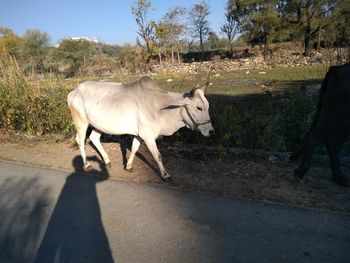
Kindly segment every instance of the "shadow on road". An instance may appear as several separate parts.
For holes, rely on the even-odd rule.
[[[114,262],[105,230],[101,218],[101,213],[96,190],[96,184],[107,179],[109,175],[103,164],[96,157],[89,161],[98,162],[101,168],[100,171],[93,171],[88,174],[91,176],[85,176],[78,172],[82,167],[81,156],[76,156],[73,161],[73,165],[76,171],[68,176],[60,194],[58,200],[50,218],[47,228],[40,246],[34,262]]]
[[[48,198],[50,189],[42,186],[37,178],[28,178],[12,177],[1,182],[0,187],[0,262],[31,262],[35,254],[35,248],[38,244],[41,231],[41,225],[45,216],[45,208],[48,204]],[[35,195],[35,201],[31,201]]]

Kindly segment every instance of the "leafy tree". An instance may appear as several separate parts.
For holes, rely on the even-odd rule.
[[[287,22],[287,24],[290,28],[294,28],[294,37],[303,39],[304,46],[304,55],[309,57],[312,45],[312,41],[317,39],[317,42],[320,43],[324,31],[328,29],[334,28],[336,20],[335,11],[341,0],[294,0],[290,1],[284,0],[285,1],[280,0],[281,4],[280,4],[283,15]]]
[[[4,37],[8,36],[15,35],[15,34],[12,29],[4,27],[0,27],[0,37]]]
[[[9,55],[13,57],[17,60],[21,60],[22,58],[22,39],[15,34],[12,30],[8,28],[0,27],[0,55],[4,56],[5,55]]]
[[[189,14],[190,27],[192,31],[195,38],[199,39],[200,45],[200,49],[203,53],[204,48],[203,44],[205,39],[206,39],[210,31],[209,22],[207,18],[210,13],[209,7],[207,3],[206,2],[202,2],[200,3],[194,4],[194,5],[190,11]]]
[[[165,54],[166,54],[168,43],[169,45],[170,33],[170,26],[168,23],[164,22],[160,22],[158,23],[154,23],[155,33],[156,38],[157,40],[157,44],[159,60],[160,64],[162,64],[162,53]]]
[[[118,55],[121,51],[122,47],[121,47],[117,45],[111,45],[105,44],[101,44],[102,53],[110,57],[117,57]]]
[[[176,49],[177,54],[178,62],[180,62],[180,58],[179,51],[181,43],[181,36],[184,34],[185,30],[185,25],[180,21],[182,21],[186,11],[185,8],[183,8],[178,6],[168,10],[163,20],[167,25],[168,32],[169,38],[169,46],[170,44],[172,62],[174,63],[174,54]]]
[[[219,38],[215,32],[211,31],[210,33],[209,31],[208,42],[208,50],[214,50],[218,48],[220,39]]]
[[[63,63],[62,59],[61,54],[58,48],[52,46],[48,48],[47,54],[44,61],[45,69],[47,72],[54,73],[58,74],[61,62]]]
[[[279,14],[277,8],[278,0],[231,0],[228,4],[229,9],[228,12],[233,14],[237,13],[238,15],[242,17],[239,24],[242,31],[248,33],[248,42],[252,45],[264,45],[264,54],[266,55],[268,49],[268,45],[273,42],[278,41],[279,34],[281,24]]]
[[[68,65],[68,69],[66,71],[66,76],[71,77],[76,75],[80,72],[85,69],[87,63],[92,59],[95,52],[91,42],[84,40],[75,40],[65,39],[60,42],[58,49],[58,53],[63,62]]]
[[[24,36],[23,35],[24,51],[25,54],[33,63],[34,68],[40,72],[44,72],[44,64],[43,62],[47,54],[50,42],[50,38],[48,34],[35,29],[31,29],[33,30],[27,30]]]
[[[333,31],[337,32],[335,42],[337,46],[343,46],[348,48],[348,54],[347,61],[350,62],[350,2],[348,1],[341,1],[334,12],[335,20],[336,22],[334,28],[336,29]]]
[[[122,46],[120,52],[118,56],[121,62],[124,66],[132,71],[135,71],[135,66],[136,50],[133,46],[129,44],[126,44]]]

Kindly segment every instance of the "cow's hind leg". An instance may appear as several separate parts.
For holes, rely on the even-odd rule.
[[[80,150],[81,155],[83,161],[84,169],[87,169],[91,167],[91,166],[87,161],[86,157],[85,146],[86,132],[89,125],[86,117],[84,113],[79,111],[74,107],[70,106],[70,109],[73,121],[77,132],[76,135],[76,141]]]
[[[132,144],[130,156],[129,156],[125,169],[126,170],[131,172],[132,170],[133,161],[137,151],[138,151],[142,139],[139,137],[134,137]]]
[[[342,173],[341,166],[339,159],[339,155],[342,147],[345,141],[347,136],[345,135],[339,135],[332,141],[327,143],[327,148],[330,160],[332,172],[333,177],[336,182],[340,185],[346,186],[350,186],[350,181],[348,177],[347,177]]]
[[[106,152],[103,148],[100,141],[101,133],[101,132],[95,129],[93,129],[89,137],[91,141],[94,145],[101,155],[105,164],[105,165],[110,166],[110,160],[107,153]]]
[[[163,165],[161,155],[157,147],[156,143],[154,139],[146,139],[144,140],[152,155],[156,161],[159,167],[161,178],[166,181],[167,181],[171,180],[171,176],[168,174]]]
[[[304,144],[300,152],[301,157],[302,155],[302,160],[300,164],[295,171],[295,176],[298,178],[302,179],[310,168],[311,167],[312,159],[312,152],[315,148],[317,146],[321,144],[322,142],[322,129],[320,128],[316,128],[318,129],[313,130],[309,133],[305,139]]]

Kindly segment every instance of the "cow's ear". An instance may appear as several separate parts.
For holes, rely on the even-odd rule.
[[[192,98],[195,96],[196,90],[198,88],[193,88],[189,93],[189,97]]]
[[[160,109],[162,110],[166,110],[180,108],[190,103],[191,102],[191,98],[189,96],[191,95],[187,95],[190,93],[185,93],[183,99],[180,100],[163,108]]]
[[[197,88],[193,88],[190,92],[185,93],[183,96],[185,99],[188,98],[190,99],[194,98]]]
[[[167,106],[161,109],[161,110],[174,109],[182,107],[184,105],[170,105],[168,106]]]

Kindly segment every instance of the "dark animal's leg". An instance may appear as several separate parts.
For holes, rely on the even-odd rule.
[[[315,147],[319,145],[323,142],[322,137],[322,131],[321,127],[311,131],[307,136],[304,141],[304,145],[300,151],[300,155],[302,156],[302,160],[301,163],[295,171],[295,176],[301,179],[305,176],[306,173],[310,168],[312,161],[312,152],[315,148]]]
[[[306,150],[304,150],[306,143],[307,139],[308,141],[308,135],[310,134],[306,134],[304,138],[303,137],[302,142],[300,146],[296,150],[292,152],[289,158],[290,161],[295,161],[299,159],[304,151]]]
[[[344,125],[345,129],[345,131],[349,136],[350,134],[350,120],[346,121]]]
[[[338,135],[334,140],[328,143],[327,144],[327,148],[330,160],[333,178],[339,185],[348,186],[350,185],[350,180],[342,173],[341,166],[339,159],[339,155],[342,147],[345,141],[347,136],[345,135]]]

